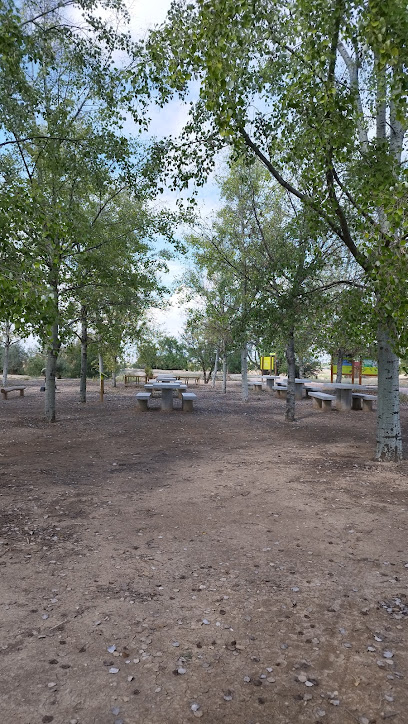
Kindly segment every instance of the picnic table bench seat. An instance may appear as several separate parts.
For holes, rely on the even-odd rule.
[[[141,392],[136,394],[136,399],[139,405],[139,408],[143,411],[147,411],[148,409],[148,402],[151,396],[151,392]]]
[[[256,380],[248,380],[248,388],[256,390],[257,389],[263,390],[262,389],[262,381]]]
[[[352,404],[351,406],[353,410],[373,411],[373,402],[377,400],[377,395],[371,395],[363,393],[356,393],[352,392]]]
[[[1,389],[2,399],[8,400],[7,399],[7,397],[9,393],[15,391],[19,391],[21,397],[25,396],[24,395],[24,391],[26,388],[25,386],[17,385],[13,386],[3,387]]]
[[[319,392],[321,391],[321,387],[312,386],[310,385],[306,385],[305,387],[306,397],[310,397],[310,393],[313,392]]]
[[[183,392],[182,395],[182,411],[187,412],[192,412],[193,410],[193,404],[196,399],[197,399],[197,395],[194,393],[187,392]]]
[[[321,411],[331,411],[332,402],[337,400],[335,396],[320,392],[309,392],[309,396],[313,398],[313,406],[317,409]]]
[[[282,384],[276,385],[276,383],[273,389],[273,390],[279,398],[280,397],[286,397],[287,389],[287,385]]]

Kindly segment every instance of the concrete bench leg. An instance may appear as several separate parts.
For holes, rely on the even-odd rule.
[[[322,405],[321,406],[322,411],[331,411],[332,401],[330,400],[321,400]]]
[[[182,411],[185,412],[193,412],[193,400],[183,400],[182,407]]]
[[[142,411],[148,411],[148,400],[139,399],[137,401],[139,405],[139,409]]]
[[[368,412],[373,410],[373,400],[364,400],[363,398],[362,403],[362,410]]]
[[[2,399],[7,400],[7,393],[5,392],[0,393],[2,394]]]
[[[312,398],[313,402],[313,407],[318,410],[322,410],[322,400],[314,397]]]
[[[352,398],[352,404],[351,406],[352,410],[359,410],[363,409],[362,406],[362,399],[360,398]]]
[[[171,389],[162,389],[161,406],[162,411],[164,411],[169,412],[173,410],[173,390]]]

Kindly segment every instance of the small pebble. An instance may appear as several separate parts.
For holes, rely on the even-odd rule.
[[[118,707],[112,707],[111,711],[113,715],[117,716],[120,712],[120,708]]]
[[[205,625],[209,625],[210,623],[206,618],[202,620],[202,624]]]
[[[200,708],[200,704],[193,702],[190,707],[193,712],[195,712],[199,710]]]
[[[316,716],[320,717],[324,717],[326,714],[325,710],[321,709],[317,709],[316,712]]]
[[[182,675],[186,673],[186,669],[182,667],[180,667],[177,669],[177,673],[180,675]]]
[[[300,683],[306,683],[307,679],[307,675],[302,673],[300,674],[299,674],[297,678]]]
[[[58,684],[55,682],[49,682],[48,684],[48,688],[52,688],[56,686]]]
[[[277,680],[273,677],[268,677],[267,680],[268,683],[275,683],[276,681]]]
[[[338,699],[331,699],[330,702],[333,706],[339,706],[340,702]]]
[[[113,667],[112,666],[109,670],[109,673],[113,674],[117,674],[119,672],[119,668]]]
[[[389,659],[393,658],[394,655],[393,652],[387,650],[386,652],[385,650],[383,654],[384,658]]]
[[[359,724],[370,724],[370,720],[366,717],[360,717],[359,720]]]
[[[243,680],[245,681],[243,682],[249,683],[251,680],[249,676],[244,676]]]
[[[172,646],[175,647],[179,647],[180,645],[178,641],[174,641],[173,643],[172,641]]]
[[[116,651],[116,646],[114,645],[107,647],[107,651],[110,653],[112,653]]]

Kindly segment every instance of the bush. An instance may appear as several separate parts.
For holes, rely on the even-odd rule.
[[[8,374],[17,374],[21,375],[25,373],[25,362],[27,357],[27,353],[19,342],[18,342],[11,345],[9,349],[9,355]],[[0,348],[0,361],[1,369],[3,366],[4,348]]]

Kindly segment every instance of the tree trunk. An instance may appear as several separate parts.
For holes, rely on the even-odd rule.
[[[59,348],[59,328],[58,321],[54,321],[52,327],[51,348],[50,346],[47,352],[46,373],[45,408],[45,417],[48,422],[55,422],[56,418],[55,390],[56,386],[56,367]]]
[[[7,386],[8,373],[9,361],[9,352],[11,343],[10,338],[10,326],[9,322],[6,322],[5,327],[5,337],[3,353],[3,374],[2,381],[3,387]]]
[[[104,369],[102,353],[98,352],[99,373],[100,377],[100,401],[103,402],[104,396]]]
[[[216,384],[216,377],[218,369],[219,355],[219,347],[217,347],[215,357],[213,373],[212,380],[212,387],[215,388]]]
[[[226,394],[227,388],[227,356],[225,351],[224,350],[223,357],[223,393]]]
[[[295,360],[294,337],[294,331],[292,327],[289,334],[286,350],[286,358],[288,366],[288,379],[286,403],[285,419],[290,422],[295,421]]]
[[[117,386],[116,372],[117,366],[117,358],[115,355],[114,360],[114,362],[112,374],[112,384],[115,389]]]
[[[304,379],[305,372],[304,371],[304,362],[303,358],[300,358],[299,361],[299,377],[300,379]]]
[[[87,311],[84,305],[81,309],[81,358],[80,381],[80,403],[86,403],[87,377],[87,357],[88,339],[87,316]]]
[[[341,383],[342,381],[342,377],[343,357],[344,353],[342,348],[337,349],[337,366],[336,379],[336,383]]]
[[[379,325],[377,338],[378,342],[378,393],[377,416],[377,437],[376,460],[381,461],[400,461],[402,457],[402,444],[399,407],[399,359],[392,349],[388,330],[390,325]]]
[[[248,355],[247,344],[245,344],[241,350],[241,366],[242,388],[242,398],[244,402],[247,402],[249,397],[248,388]]]

